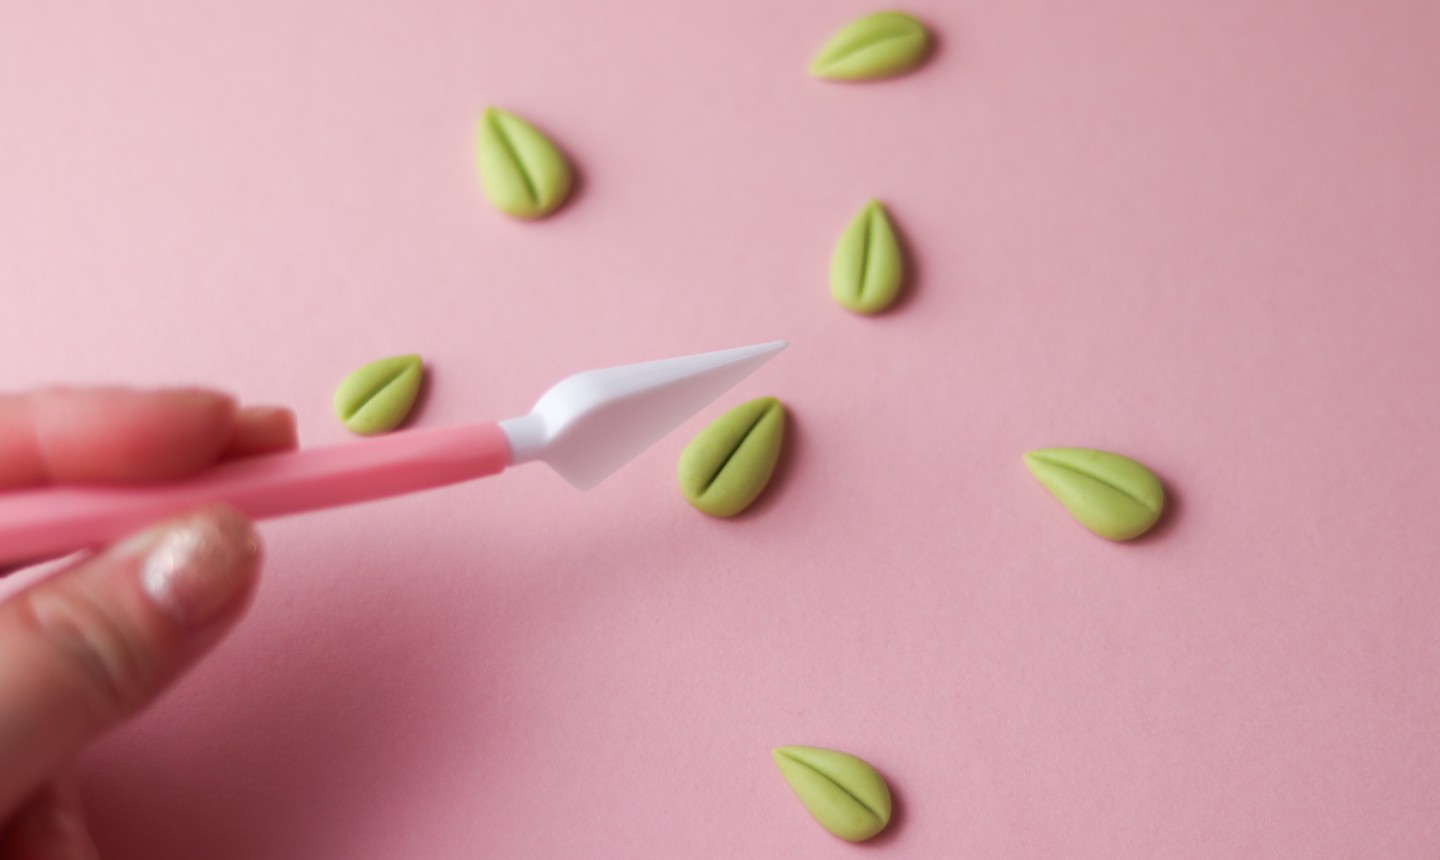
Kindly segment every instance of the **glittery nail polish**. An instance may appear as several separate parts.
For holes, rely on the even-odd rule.
[[[258,539],[248,521],[229,508],[215,507],[190,515],[160,527],[141,563],[140,572],[142,587],[152,602],[178,625],[190,628],[202,627],[246,593],[254,575],[260,552]]]

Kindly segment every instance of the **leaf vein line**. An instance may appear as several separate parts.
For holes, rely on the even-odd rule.
[[[1090,479],[1116,492],[1147,510],[1153,510],[1152,506],[1128,490],[1090,471],[1068,464],[1061,463],[1041,457],[1041,461],[1053,467],[1070,471]]]
[[[536,206],[540,205],[539,193],[531,176],[518,150],[510,139],[504,128],[503,123],[497,118],[492,122],[496,135],[510,160],[516,165],[516,169],[520,176],[530,202]]]
[[[861,236],[861,257],[859,269],[859,281],[856,292],[856,302],[863,302],[868,282],[869,269],[872,257],[870,248],[874,233],[873,227],[875,214],[874,210],[867,207],[864,230]]]
[[[854,793],[842,782],[820,768],[808,763],[792,757],[791,760],[818,774],[841,790],[845,795],[849,797],[878,820],[885,819],[882,815]]]
[[[739,451],[745,444],[761,422],[768,416],[774,407],[770,407],[761,411],[760,415],[748,426],[736,444],[708,479],[700,490],[699,495],[703,496],[714,484]]]
[[[833,65],[855,59],[860,54],[871,51],[889,42],[900,40],[911,40],[921,38],[921,34],[910,32],[901,32],[882,35],[865,42],[859,42],[852,45],[845,51],[834,56],[827,65]]]
[[[355,407],[343,419],[348,421],[360,412],[402,376],[411,369],[411,365],[406,365],[382,380],[367,392],[363,396]]]

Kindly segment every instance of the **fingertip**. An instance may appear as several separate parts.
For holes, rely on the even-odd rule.
[[[120,553],[134,553],[143,557],[140,573],[141,586],[150,601],[178,630],[196,633],[238,616],[249,603],[257,583],[262,553],[261,539],[248,518],[229,505],[213,505],[170,522],[119,547]]]
[[[293,411],[285,407],[264,405],[242,407],[237,411],[231,436],[220,456],[226,459],[241,458],[294,449],[297,445],[296,417]]]

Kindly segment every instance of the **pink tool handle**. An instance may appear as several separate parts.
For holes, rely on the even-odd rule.
[[[32,561],[106,543],[163,518],[212,502],[226,502],[254,518],[272,517],[397,495],[499,473],[509,464],[509,441],[497,423],[478,424],[409,431],[335,446],[269,455],[220,464],[199,476],[176,483],[124,487],[75,486],[0,493],[0,564]]]

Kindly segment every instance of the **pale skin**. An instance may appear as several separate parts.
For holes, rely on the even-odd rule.
[[[115,546],[96,550],[0,604],[0,860],[89,860],[98,856],[85,824],[76,777],[75,760],[88,744],[154,701],[217,642],[245,613],[259,573],[259,543],[249,522],[233,510],[219,505],[176,518]],[[221,460],[294,448],[295,417],[285,408],[240,406],[227,395],[205,390],[53,389],[0,397],[0,491],[67,483],[141,483],[182,478]]]

